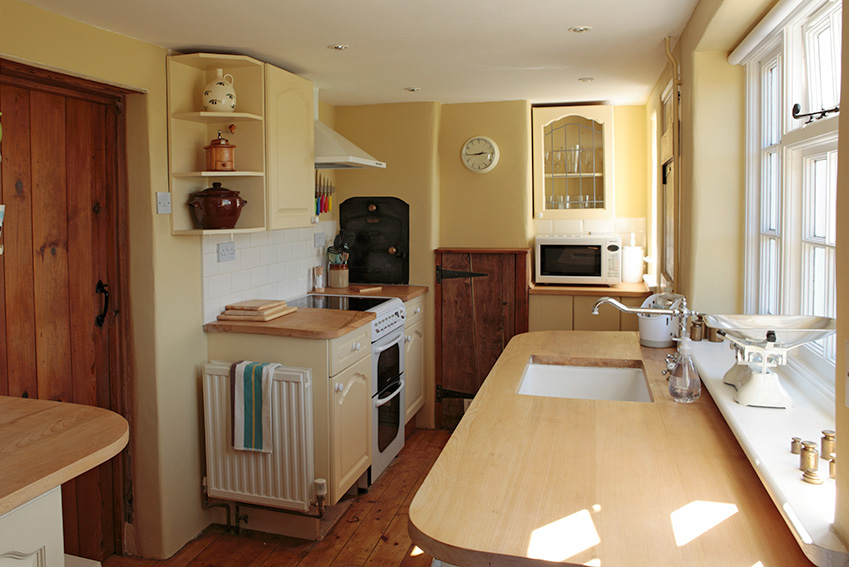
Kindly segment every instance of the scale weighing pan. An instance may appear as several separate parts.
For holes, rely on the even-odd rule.
[[[774,347],[790,349],[825,337],[836,331],[836,319],[825,317],[801,315],[749,315],[735,314],[733,315],[706,315],[705,320],[707,325],[713,328],[720,329],[730,336],[753,346],[765,346],[771,342]],[[767,337],[770,332],[774,333],[774,341]]]
[[[793,406],[792,398],[781,385],[778,375],[770,369],[787,363],[787,352],[806,343],[821,339],[835,332],[836,320],[825,317],[798,315],[708,315],[704,317],[708,326],[722,330],[726,339],[735,344],[738,362],[725,375],[723,381],[737,388],[736,400],[740,405],[779,408],[789,408]]]

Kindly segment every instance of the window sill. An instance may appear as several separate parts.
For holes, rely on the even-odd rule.
[[[709,392],[806,556],[816,565],[843,565],[849,563],[849,553],[832,529],[835,510],[835,480],[828,478],[828,462],[820,459],[820,474],[826,481],[820,486],[805,483],[798,468],[800,456],[790,453],[790,438],[796,436],[819,443],[822,429],[835,429],[833,414],[824,410],[818,395],[813,399],[786,374],[781,376],[781,383],[793,399],[794,407],[790,409],[745,407],[735,403],[736,389],[723,383],[723,375],[735,362],[734,354],[727,344],[703,342],[692,343],[692,353],[703,383]]]

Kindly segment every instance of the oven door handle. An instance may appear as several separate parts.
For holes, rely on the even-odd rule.
[[[392,394],[385,398],[379,398],[374,401],[374,407],[377,408],[382,406],[389,402],[394,398],[399,395],[405,386],[405,381],[401,378],[399,386]]]
[[[391,348],[397,344],[403,339],[404,335],[403,330],[400,330],[394,335],[388,337],[377,342],[382,342],[385,340],[390,341],[384,346],[373,346],[373,354],[376,355],[381,353]]]

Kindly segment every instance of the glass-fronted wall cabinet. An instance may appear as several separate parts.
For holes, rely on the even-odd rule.
[[[613,110],[611,106],[600,105],[596,106],[560,106],[532,107],[533,147],[534,211],[535,218],[547,220],[583,218],[613,218]]]

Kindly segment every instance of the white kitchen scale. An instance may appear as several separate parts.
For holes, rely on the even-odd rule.
[[[736,354],[736,364],[725,373],[722,381],[737,388],[736,400],[739,405],[778,408],[792,408],[793,400],[780,383],[779,376],[771,369],[786,364],[788,352],[804,344],[821,339],[835,332],[837,324],[833,318],[798,315],[705,315],[707,326],[718,329],[733,346]]]

